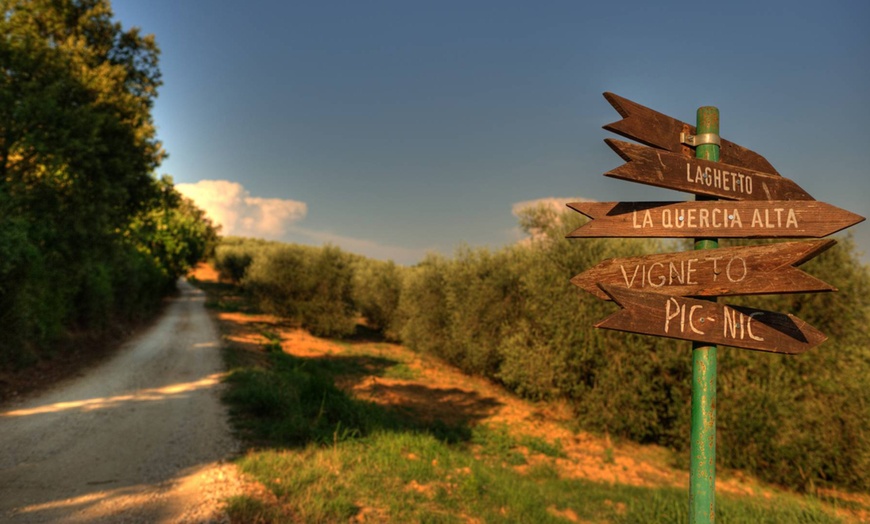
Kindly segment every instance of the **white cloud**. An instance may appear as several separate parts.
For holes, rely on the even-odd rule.
[[[519,216],[520,211],[526,208],[533,207],[543,206],[555,211],[561,212],[567,209],[565,204],[572,202],[591,202],[595,200],[580,197],[547,197],[531,200],[518,202],[512,205],[512,212],[515,216]]]
[[[192,199],[211,219],[222,226],[221,234],[229,236],[242,236],[290,242],[297,241],[319,245],[330,243],[348,251],[379,259],[390,259],[402,264],[413,264],[423,258],[431,249],[420,249],[381,244],[370,240],[345,236],[325,231],[317,231],[296,225],[307,215],[307,203],[285,199],[254,197],[240,183],[224,180],[202,180],[193,184],[176,184],[176,189],[185,196]]]
[[[176,184],[176,189],[185,196],[192,199],[213,221],[222,226],[221,234],[226,235],[253,237],[278,240],[288,231],[289,226],[305,217],[307,213],[307,206],[304,202],[285,199],[253,197],[241,184],[225,180],[202,180],[193,184]]]

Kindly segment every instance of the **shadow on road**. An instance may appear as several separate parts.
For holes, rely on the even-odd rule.
[[[84,375],[36,397],[7,407],[0,415],[0,434],[4,435],[0,455],[0,519],[4,522],[115,522],[120,521],[173,522],[199,500],[186,501],[178,489],[189,484],[205,466],[225,460],[239,449],[228,428],[226,409],[220,401],[223,366],[218,335],[203,306],[205,294],[182,281],[180,293],[151,328],[126,344],[116,355]]]

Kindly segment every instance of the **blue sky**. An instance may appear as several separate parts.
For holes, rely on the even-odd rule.
[[[450,254],[462,243],[496,248],[519,240],[513,206],[534,199],[578,197],[600,200],[679,200],[691,196],[603,177],[602,173],[623,163],[602,141],[613,136],[600,127],[620,118],[601,95],[608,90],[679,119],[693,123],[696,108],[711,104],[720,108],[722,136],[758,152],[817,199],[870,217],[870,102],[870,3],[861,1],[730,2],[706,5],[696,2],[326,1],[114,0],[115,17],[126,27],[137,26],[158,38],[164,82],[154,114],[161,141],[171,157],[160,168],[225,220],[225,231],[311,244],[330,242],[350,251],[412,265],[430,251]],[[870,247],[870,226],[864,223],[852,228],[859,244]]]

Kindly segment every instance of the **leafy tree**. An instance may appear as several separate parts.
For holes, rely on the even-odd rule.
[[[218,240],[218,227],[189,199],[181,195],[173,186],[171,178],[165,177],[157,182],[159,194],[151,208],[134,218],[128,231],[128,237],[139,250],[153,258],[155,264],[173,281],[189,272],[199,261],[213,254]]]
[[[141,37],[136,29],[123,31],[118,23],[112,21],[109,3],[101,0],[1,0],[3,16],[0,20],[0,137],[0,181],[19,204],[19,212],[48,218],[63,228],[63,238],[72,244],[81,240],[98,240],[122,227],[152,199],[155,189],[151,173],[163,158],[150,113],[161,79],[157,64],[158,50],[152,36]]]
[[[182,273],[214,242],[216,231],[197,208],[174,192],[170,179],[157,182],[152,174],[165,155],[155,133],[151,112],[161,79],[158,63],[159,51],[152,35],[142,36],[137,28],[125,30],[114,19],[108,0],[0,0],[0,260],[0,316],[5,334],[0,343],[0,365],[27,362],[39,347],[44,347],[70,329],[109,330],[117,319],[131,319],[150,311],[166,284]]]

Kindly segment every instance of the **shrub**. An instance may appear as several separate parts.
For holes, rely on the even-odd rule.
[[[353,301],[357,310],[367,321],[370,327],[382,333],[386,338],[394,340],[398,339],[398,328],[395,324],[402,289],[404,268],[391,261],[387,262],[364,258],[360,258],[355,261],[353,269]]]
[[[352,294],[352,258],[335,247],[329,246],[322,248],[274,243],[257,246],[253,249],[247,245],[234,248],[251,257],[251,261],[242,280],[242,287],[253,296],[257,304],[263,311],[295,320],[318,336],[343,336],[353,333],[356,325],[356,314]],[[223,249],[219,247],[217,251],[221,253]]]
[[[452,260],[432,255],[406,274],[396,314],[403,342],[416,350],[435,354],[467,371],[498,380],[519,393],[532,398],[568,398],[582,426],[638,441],[662,444],[685,453],[690,443],[691,347],[688,342],[593,329],[593,325],[615,311],[615,305],[597,299],[567,283],[570,278],[605,259],[664,251],[660,243],[648,240],[602,239],[565,240],[563,235],[583,222],[579,214],[540,207],[520,212],[520,221],[533,240],[495,252],[462,248]],[[784,356],[723,347],[719,349],[718,461],[725,466],[746,469],[763,479],[803,490],[824,482],[861,490],[870,485],[870,354],[865,333],[870,313],[870,273],[858,260],[850,237],[836,247],[804,265],[804,270],[822,277],[841,291],[837,293],[728,298],[722,302],[796,314],[829,336],[827,343],[804,356]]]
[[[355,330],[357,322],[357,316],[352,294],[353,284],[352,257],[335,246],[325,246],[306,260],[307,266],[306,270],[309,288],[302,301],[302,322],[313,334],[321,336],[343,336],[352,334]]]
[[[635,256],[669,249],[652,240],[601,239],[565,240],[564,235],[584,222],[580,214],[541,207],[521,211],[520,221],[532,240],[496,251],[461,248],[452,259],[432,254],[412,268],[350,256],[331,246],[323,249],[239,241],[228,245],[252,257],[242,283],[267,311],[296,318],[321,334],[347,334],[352,328],[356,309],[367,316],[371,325],[397,337],[416,351],[433,354],[467,371],[499,381],[528,398],[562,398],[571,402],[580,426],[641,442],[663,444],[685,455],[690,444],[691,346],[688,342],[595,329],[593,325],[615,311],[617,307],[572,286],[568,279],[607,258]],[[730,297],[722,302],[796,314],[831,337],[824,345],[802,356],[785,356],[724,347],[718,351],[718,460],[721,465],[747,470],[765,480],[804,490],[825,483],[865,491],[870,483],[870,356],[865,327],[870,319],[870,274],[857,258],[852,240],[846,236],[839,245],[803,266],[840,289],[839,293],[742,297]]]
[[[252,254],[247,250],[240,246],[227,245],[221,244],[215,249],[214,266],[218,272],[221,279],[230,281],[235,284],[239,284],[245,276],[246,272],[252,261]]]
[[[439,255],[427,255],[421,263],[414,267],[406,274],[394,323],[398,327],[403,343],[418,351],[442,356],[450,360],[450,349],[448,342],[449,317],[446,304],[445,283],[445,275],[449,263]]]

